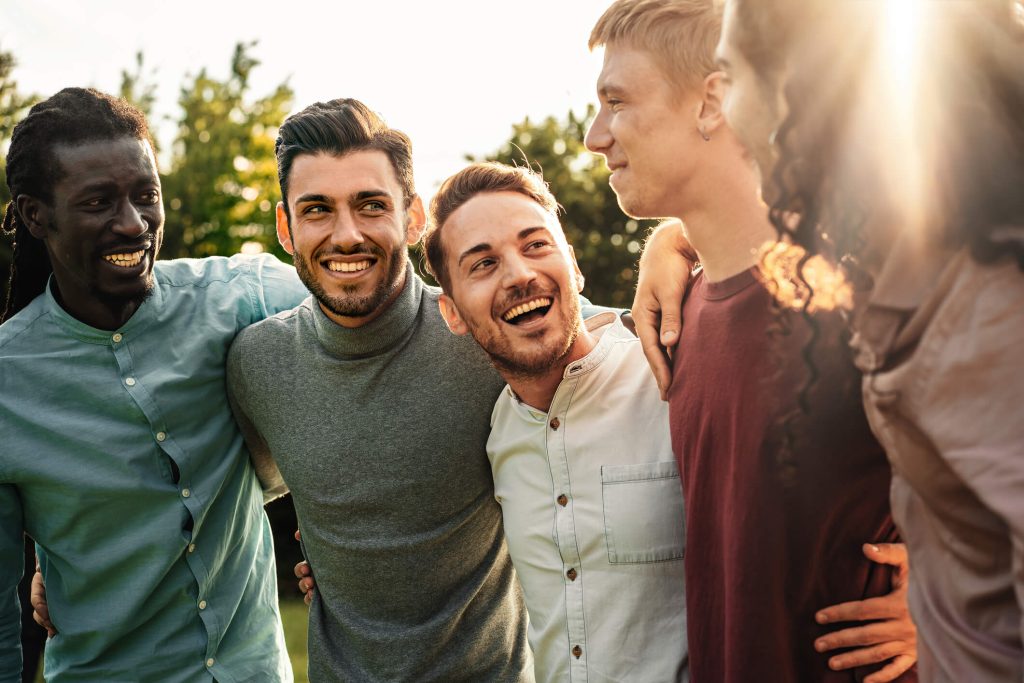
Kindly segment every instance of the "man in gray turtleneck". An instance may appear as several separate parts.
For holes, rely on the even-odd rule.
[[[355,99],[314,104],[283,123],[276,147],[283,201],[277,207],[278,236],[313,295],[298,307],[243,330],[228,357],[228,388],[266,489],[291,489],[307,557],[316,571],[317,589],[309,615],[309,673],[312,681],[533,681],[532,663],[526,641],[525,610],[507,550],[485,450],[491,411],[504,383],[474,341],[449,334],[438,309],[438,290],[425,285],[409,266],[405,245],[417,242],[424,223],[423,208],[413,189],[410,142]]]

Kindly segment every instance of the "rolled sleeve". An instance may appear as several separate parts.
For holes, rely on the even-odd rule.
[[[22,668],[21,630],[21,612],[17,589],[24,570],[23,516],[20,498],[14,486],[4,483],[0,488],[0,518],[3,522],[0,531],[0,683],[20,683]]]

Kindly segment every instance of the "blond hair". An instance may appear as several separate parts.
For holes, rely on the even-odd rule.
[[[605,12],[593,28],[589,41],[589,48],[618,44],[649,52],[659,64],[666,76],[679,88],[693,87],[717,69],[713,55],[721,33],[722,21],[721,0],[616,0]]]

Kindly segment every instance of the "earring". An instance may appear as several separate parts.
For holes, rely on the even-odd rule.
[[[703,127],[699,127],[698,130],[699,133],[705,142],[710,141],[711,137],[707,134]]]

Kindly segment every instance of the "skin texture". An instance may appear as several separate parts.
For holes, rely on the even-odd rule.
[[[114,140],[95,141],[73,146],[63,145],[55,147],[55,156],[62,172],[52,191],[52,202],[25,195],[17,197],[18,209],[33,236],[44,241],[53,268],[57,299],[72,316],[96,328],[112,330],[126,322],[144,300],[153,286],[153,265],[162,240],[164,220],[159,177],[152,149],[147,141],[127,137]],[[103,257],[138,252],[143,256],[136,266],[126,268],[112,264]]]
[[[300,155],[293,163],[289,179],[290,224],[282,203],[277,206],[277,232],[283,248],[293,256],[299,277],[315,296],[325,314],[343,327],[358,327],[375,319],[400,292],[405,283],[406,245],[417,243],[425,222],[421,200],[415,196],[406,209],[402,191],[390,161],[384,151],[364,150],[338,156],[319,154]],[[359,270],[352,272],[331,271],[330,264]]]
[[[494,192],[476,195],[451,214],[441,232],[451,280],[451,292],[441,296],[441,312],[453,333],[471,333],[523,400],[543,410],[550,398],[537,389],[553,380],[556,387],[565,364],[581,357],[593,347],[586,338],[580,340],[581,319],[578,295],[584,281],[556,217],[529,198],[517,192]],[[518,324],[504,320],[504,316],[519,305],[538,300],[551,303]]]
[[[701,106],[700,98],[695,93],[682,93],[665,78],[656,62],[647,52],[624,45],[611,44],[605,47],[604,64],[597,85],[600,109],[585,138],[585,144],[590,151],[604,156],[611,173],[610,183],[625,214],[636,217],[672,216],[680,198],[676,189],[688,187],[698,168],[696,156],[687,152],[704,144],[696,119]]]

